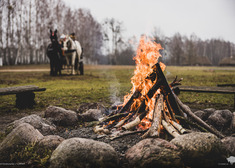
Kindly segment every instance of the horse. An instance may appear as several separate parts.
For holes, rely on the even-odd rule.
[[[48,45],[47,50],[47,55],[50,60],[50,74],[51,76],[55,76],[59,74],[60,76],[61,74],[62,65],[61,61],[62,57],[62,52],[60,44],[58,42],[57,33],[57,29],[54,31],[53,32],[50,28],[50,37],[51,43]]]
[[[78,64],[82,65],[80,64],[82,63],[81,61],[82,49],[80,44],[79,41],[75,40],[73,40],[70,36],[66,35],[64,39],[63,44],[62,50],[64,51],[64,54],[66,58],[67,66],[67,73],[69,73],[70,66],[71,66],[71,70],[70,74],[75,75],[75,71],[76,71],[78,75],[78,71],[80,70],[81,75],[83,75],[83,71],[81,71],[81,66],[80,69],[78,68]]]

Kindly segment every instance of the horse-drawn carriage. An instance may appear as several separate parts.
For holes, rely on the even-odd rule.
[[[51,44],[50,43],[47,49],[47,56],[49,57],[50,61],[50,66],[51,70],[50,71],[50,75],[55,76],[59,74],[60,75],[61,75],[61,71],[62,69],[67,69],[67,73],[73,75],[78,74],[82,75],[84,74],[83,61],[83,52],[80,43],[74,38],[74,34],[71,34],[71,36],[67,35],[62,35],[60,38],[60,42],[58,42],[57,31],[57,30],[54,31],[50,30],[50,34]],[[64,68],[63,67],[64,64]]]

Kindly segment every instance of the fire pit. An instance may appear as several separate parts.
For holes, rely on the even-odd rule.
[[[100,121],[98,125],[94,128],[94,132],[105,135],[109,135],[111,139],[119,138],[118,137],[141,132],[144,133],[142,137],[144,138],[149,137],[159,137],[167,132],[174,137],[190,132],[190,122],[192,126],[192,122],[188,120],[188,116],[194,122],[193,125],[204,131],[210,132],[221,138],[224,137],[220,132],[211,127],[199,118],[191,111],[189,107],[182,103],[177,96],[179,89],[175,86],[180,85],[181,79],[177,81],[177,76],[171,84],[168,83],[163,73],[165,66],[162,62],[158,63],[158,60],[161,56],[159,51],[162,49],[161,45],[156,43],[149,39],[143,36],[140,41],[140,42],[135,59],[136,63],[136,68],[134,72],[134,75],[131,79],[133,86],[131,90],[131,94],[125,95],[123,105],[117,107],[117,109]]]

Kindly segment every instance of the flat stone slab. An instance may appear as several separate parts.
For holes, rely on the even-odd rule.
[[[40,91],[44,91],[47,89],[45,88],[39,88],[38,86],[32,85],[28,85],[24,86],[12,87],[0,88],[0,95],[5,95],[16,94],[26,92],[31,92]]]

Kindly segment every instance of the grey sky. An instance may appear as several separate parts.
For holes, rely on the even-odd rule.
[[[163,34],[167,36],[171,36],[177,32],[189,36],[193,33],[204,40],[210,38],[222,38],[227,41],[231,41],[235,43],[235,0],[65,0],[65,2],[73,8],[88,8],[96,19],[100,22],[107,18],[113,17],[123,22],[125,29],[124,36],[129,37],[135,35],[138,37],[144,33],[150,35],[154,27],[160,28]]]

